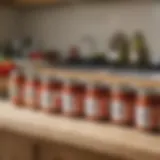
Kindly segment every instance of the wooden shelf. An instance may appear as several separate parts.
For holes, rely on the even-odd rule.
[[[160,80],[158,79],[150,79],[152,78],[148,76],[148,77],[143,78],[136,76],[130,75],[130,76],[123,74],[125,75],[119,75],[115,73],[110,72],[106,73],[102,71],[90,70],[87,71],[85,70],[64,69],[55,69],[41,68],[43,69],[39,69],[40,74],[48,75],[59,76],[66,78],[77,79],[84,80],[87,82],[100,82],[105,83],[111,85],[117,84],[121,84],[130,85],[134,87],[148,87],[155,88],[160,87]]]
[[[23,135],[40,138],[46,140],[58,142],[71,145],[78,148],[81,148],[100,153],[113,155],[127,159],[138,160],[136,159],[145,160],[160,160],[160,135],[153,135],[146,133],[142,133],[134,129],[116,126],[107,123],[107,122],[103,123],[99,123],[89,122],[85,120],[77,119],[71,119],[60,116],[52,115],[48,115],[38,112],[31,111],[27,109],[18,109],[14,106],[8,102],[0,101],[0,129],[9,131]]]

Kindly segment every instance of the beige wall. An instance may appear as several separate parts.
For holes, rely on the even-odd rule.
[[[18,22],[18,15],[17,11],[13,10],[14,9],[4,8],[0,8],[0,43],[2,43],[10,39],[11,38],[16,38],[18,33],[19,28],[18,30],[18,28],[19,26],[17,22]]]
[[[21,35],[29,35],[33,36],[35,40],[40,40],[45,48],[57,48],[65,53],[71,44],[79,44],[83,51],[87,53],[89,48],[82,40],[85,35],[91,35],[96,41],[97,46],[98,50],[104,51],[106,50],[108,41],[110,36],[117,30],[123,30],[131,37],[133,33],[136,29],[140,29],[145,33],[151,48],[153,54],[159,57],[159,53],[160,49],[159,40],[160,35],[159,31],[160,25],[159,19],[160,15],[160,4],[156,3],[154,4],[148,0],[144,2],[131,1],[121,2],[112,2],[93,4],[89,4],[73,5],[61,7],[40,8],[27,10],[20,12],[21,18],[20,17],[21,29],[18,33],[21,33]],[[12,21],[7,21],[4,26],[7,26],[9,28],[8,24],[14,24],[15,22],[12,18]],[[14,16],[10,12],[6,14],[6,18],[8,16]],[[16,34],[10,30],[10,31],[11,36]],[[8,35],[4,36],[8,38]]]
[[[108,39],[115,31],[120,29],[124,31],[130,36],[137,29],[141,29],[145,33],[154,52],[158,52],[154,48],[154,42],[151,38],[153,34],[153,23],[150,22],[153,21],[153,13],[152,15],[153,4],[150,2],[143,3],[137,2],[109,2],[107,3],[91,4],[67,6],[65,7],[56,7],[44,9],[36,9],[24,12],[22,22],[24,27],[23,34],[26,35],[31,35],[38,39],[42,40],[44,47],[48,48],[52,48],[56,47],[62,49],[62,51],[66,51],[69,45],[74,44],[80,44],[81,48],[86,48],[81,40],[86,34],[91,35],[96,39],[97,45],[99,50],[105,50],[107,45]]]

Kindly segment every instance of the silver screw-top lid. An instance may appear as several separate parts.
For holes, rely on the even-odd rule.
[[[73,81],[72,80],[67,78],[68,79],[65,78],[64,80],[63,78],[63,82],[65,86],[67,86],[71,85]]]
[[[71,83],[74,85],[84,85],[85,86],[86,85],[86,81],[83,79],[71,79]]]
[[[111,87],[113,92],[122,92],[120,91],[125,92],[134,92],[135,91],[135,87],[131,85],[127,84],[117,84]]]
[[[64,83],[66,79],[64,76],[60,75],[55,75],[55,79],[56,81],[60,81],[60,82]]]
[[[26,71],[25,73],[27,81],[30,81],[37,80],[39,77],[37,73],[33,71]]]
[[[53,77],[52,77],[48,75],[42,75],[44,76],[40,76],[42,77],[40,78],[42,83],[49,83],[53,82]]]
[[[106,88],[108,87],[108,85],[99,81],[94,81],[92,82],[87,82],[87,89],[98,89],[103,88],[101,89]]]
[[[153,95],[157,95],[160,94],[160,93],[159,89],[151,88],[153,87],[142,87],[144,88],[139,88],[138,91],[138,95],[141,96]]]
[[[21,69],[19,68],[15,69],[10,73],[11,78],[12,77],[15,77],[23,75],[23,73]]]
[[[96,87],[97,82],[86,82],[86,87],[88,90],[93,89]]]

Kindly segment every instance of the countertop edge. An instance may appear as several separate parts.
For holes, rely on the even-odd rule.
[[[121,127],[112,125],[107,123],[101,123],[87,122],[86,120],[65,118],[61,115],[47,115],[43,113],[39,112],[30,111],[29,109],[22,109],[17,108],[8,102],[2,101],[0,103],[0,128],[6,130],[7,130],[29,136],[35,137],[52,141],[55,141],[72,145],[76,147],[87,149],[95,152],[99,152],[105,154],[113,154],[113,155],[135,160],[138,159],[144,160],[148,160],[152,158],[152,160],[160,160],[160,136],[140,132],[132,128]]]

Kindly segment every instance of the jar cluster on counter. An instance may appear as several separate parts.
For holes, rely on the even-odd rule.
[[[79,80],[67,79],[61,77],[45,76],[40,76],[34,73],[24,73],[20,70],[16,70],[11,73],[10,77],[9,90],[10,100],[15,106],[20,107],[22,106],[28,108],[35,110],[39,110],[45,113],[54,114],[61,114],[68,117],[81,117],[91,121],[98,121],[107,120],[105,121],[120,125],[127,125],[134,126],[138,129],[148,131],[159,131],[160,127],[160,93],[157,89],[149,88],[137,88],[122,84],[110,85],[106,83],[89,83],[83,80]]]

